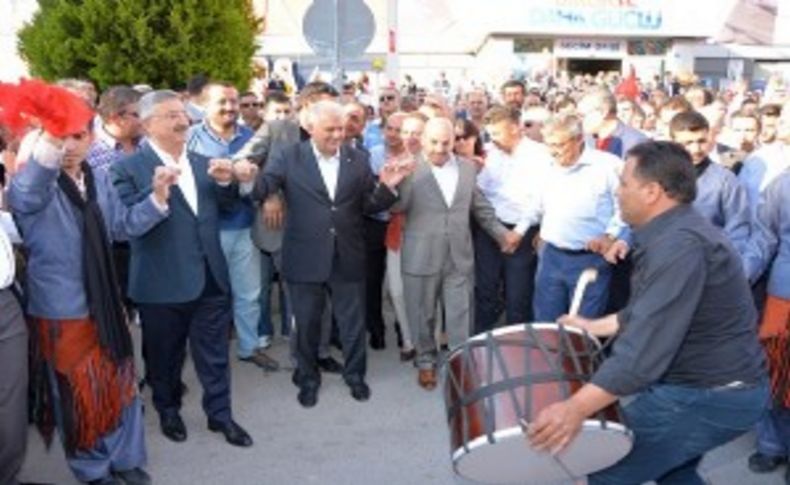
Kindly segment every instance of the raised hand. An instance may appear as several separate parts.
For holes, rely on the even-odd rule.
[[[172,185],[177,184],[181,171],[177,167],[157,166],[155,169],[152,181],[153,191],[154,196],[160,205],[166,205],[170,196],[170,189]]]
[[[234,164],[232,160],[226,159],[210,159],[209,164],[208,175],[214,179],[217,182],[221,184],[228,184],[233,181],[234,173]]]
[[[400,158],[390,160],[383,166],[379,175],[380,182],[393,189],[407,177],[413,173],[416,168],[416,160],[412,158]]]

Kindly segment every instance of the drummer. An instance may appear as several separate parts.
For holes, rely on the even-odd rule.
[[[689,484],[704,483],[695,470],[704,453],[750,430],[765,411],[769,395],[764,358],[756,334],[756,315],[739,257],[722,234],[690,207],[696,195],[694,170],[690,157],[680,145],[668,142],[648,142],[635,146],[628,154],[618,194],[623,219],[634,229],[634,269],[631,298],[623,311],[595,320],[563,315],[559,323],[576,326],[599,336],[615,336],[611,356],[605,360],[589,382],[568,400],[545,407],[528,429],[528,439],[534,448],[557,454],[573,440],[585,419],[624,396],[634,395],[634,400],[623,408],[627,424],[635,436],[634,447],[625,458],[613,466],[588,477],[591,484],[631,484],[651,481]]]

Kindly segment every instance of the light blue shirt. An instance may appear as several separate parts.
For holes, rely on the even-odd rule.
[[[790,166],[790,153],[788,148],[784,143],[776,142],[760,148],[746,159],[740,172],[737,177],[746,190],[751,209],[754,213],[760,201],[761,194],[770,183],[780,174]]]
[[[759,278],[766,270],[770,270],[767,292],[771,295],[785,299],[790,299],[790,170],[785,170],[766,188],[757,209],[757,214],[752,235],[745,254],[743,257],[746,274],[752,282]]]
[[[190,128],[186,145],[187,151],[197,153],[209,158],[230,158],[242,148],[253,135],[252,130],[238,123],[234,136],[229,140],[224,140],[213,131],[204,120]],[[237,200],[232,210],[220,212],[219,226],[221,230],[237,230],[251,227],[254,219],[254,210],[250,201],[246,197]]]
[[[531,225],[541,222],[540,237],[545,241],[561,249],[576,250],[585,249],[588,242],[605,234],[618,238],[626,227],[619,216],[619,206],[615,193],[619,183],[619,176],[623,162],[616,156],[599,150],[585,147],[577,163],[569,167],[562,167],[554,162],[548,170],[539,197],[531,204],[527,218]]]
[[[697,180],[697,195],[692,205],[701,214],[715,226],[721,228],[739,254],[743,254],[747,245],[751,231],[751,210],[746,191],[732,172],[726,168],[711,161],[708,166]]]
[[[9,190],[9,204],[18,224],[24,240],[23,244],[29,253],[27,264],[28,308],[29,314],[36,317],[54,319],[82,318],[88,315],[87,299],[84,286],[82,215],[77,211],[56,183],[60,172],[59,166],[46,166],[31,158],[12,180]],[[128,236],[135,237],[145,233],[168,216],[156,208],[152,197],[147,197],[133,208],[128,209],[120,202],[106,170],[93,170],[97,193],[97,201],[103,215],[109,238],[113,240],[124,239]]]
[[[364,146],[370,151],[375,147],[382,145],[384,145],[384,139],[382,127],[379,119],[368,122],[363,133]]]

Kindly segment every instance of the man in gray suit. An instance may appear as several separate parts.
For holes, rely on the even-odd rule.
[[[473,162],[453,156],[454,133],[452,124],[447,118],[434,118],[426,124],[423,139],[423,160],[419,161],[415,172],[399,186],[400,201],[395,210],[404,212],[406,220],[403,234],[402,267],[407,313],[413,336],[417,336],[418,384],[429,391],[436,386],[437,349],[433,336],[435,331],[437,302],[443,299],[450,347],[460,345],[468,338],[472,322],[473,269],[474,259],[470,226],[470,215],[474,216],[481,227],[500,243],[504,252],[512,252],[518,244],[517,235],[499,222],[492,206],[476,186],[476,169]]]

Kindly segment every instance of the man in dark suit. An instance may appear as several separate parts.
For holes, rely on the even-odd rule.
[[[272,158],[255,182],[254,197],[262,199],[282,189],[288,210],[286,216],[283,246],[283,275],[288,284],[297,326],[296,371],[295,380],[300,389],[298,400],[305,408],[316,405],[320,378],[317,361],[317,352],[322,315],[328,291],[333,312],[338,324],[345,361],[343,376],[355,400],[363,401],[369,398],[370,390],[364,380],[366,369],[364,310],[365,250],[363,215],[379,212],[393,204],[398,199],[392,189],[410,172],[410,165],[388,165],[381,172],[379,185],[375,181],[364,153],[343,144],[343,111],[340,105],[332,101],[320,101],[309,108],[307,125],[312,139],[287,148]]]
[[[186,428],[179,414],[181,403],[181,376],[187,339],[190,346],[196,370],[204,390],[203,403],[210,430],[222,432],[229,443],[239,446],[251,446],[252,439],[232,418],[230,398],[230,370],[228,362],[229,291],[228,272],[219,241],[218,216],[220,205],[231,206],[238,191],[232,184],[232,163],[228,160],[212,160],[186,152],[185,145],[189,119],[183,103],[173,91],[154,91],[140,99],[139,112],[149,140],[139,152],[113,165],[111,171],[113,182],[123,203],[130,208],[151,197],[160,211],[166,215],[165,219],[141,236],[130,238],[131,253],[129,295],[138,305],[142,322],[147,372],[162,431],[171,440],[179,442],[187,438]]]

